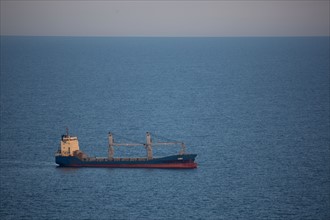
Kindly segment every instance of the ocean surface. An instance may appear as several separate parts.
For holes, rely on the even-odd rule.
[[[0,174],[1,180],[0,219],[195,219],[330,219],[330,184],[329,41],[329,37],[252,38],[126,38],[60,37],[1,37],[1,135]],[[117,142],[145,142],[145,132],[150,131],[155,139],[181,140],[187,144],[187,153],[197,153],[198,168],[191,170],[89,168],[57,168],[54,157],[67,126],[72,135],[78,135],[81,150],[92,156],[107,156],[107,133],[112,131]],[[145,148],[118,148],[114,151],[116,156],[145,156]],[[177,147],[154,148],[155,157],[176,153],[181,149]]]

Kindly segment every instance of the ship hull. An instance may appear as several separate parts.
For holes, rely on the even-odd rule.
[[[182,155],[176,155],[158,158],[149,159],[145,158],[116,158],[112,159],[104,158],[80,158],[73,156],[56,156],[56,163],[61,167],[96,167],[119,168],[154,168],[177,169],[190,169],[197,168],[197,163],[194,162],[196,154],[186,154]]]

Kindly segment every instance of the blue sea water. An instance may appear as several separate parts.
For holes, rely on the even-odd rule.
[[[330,182],[329,37],[273,38],[104,38],[82,37],[1,37],[1,138],[0,171],[1,182],[0,219],[330,219]],[[125,142],[123,136],[138,142],[144,142],[146,131],[186,143],[188,152],[197,154],[198,169],[188,170],[80,168],[57,168],[54,159],[54,153],[58,148],[61,135],[65,133],[65,127],[69,127],[71,133],[78,136],[81,150],[92,156],[107,156],[107,132],[112,131],[117,142]],[[144,148],[116,149],[116,155],[145,155]],[[181,149],[175,148],[155,149],[156,156],[176,153]]]

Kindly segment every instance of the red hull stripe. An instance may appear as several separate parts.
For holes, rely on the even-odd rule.
[[[190,169],[197,168],[197,163],[171,163],[169,164],[74,164],[66,165],[66,167],[99,167],[118,168],[164,168],[183,169]]]

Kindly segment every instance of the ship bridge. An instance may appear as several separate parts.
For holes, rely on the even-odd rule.
[[[75,136],[70,136],[68,132],[68,129],[66,129],[66,135],[62,135],[60,146],[60,148],[58,152],[61,156],[73,156],[75,151],[79,151],[79,145],[78,138]]]

